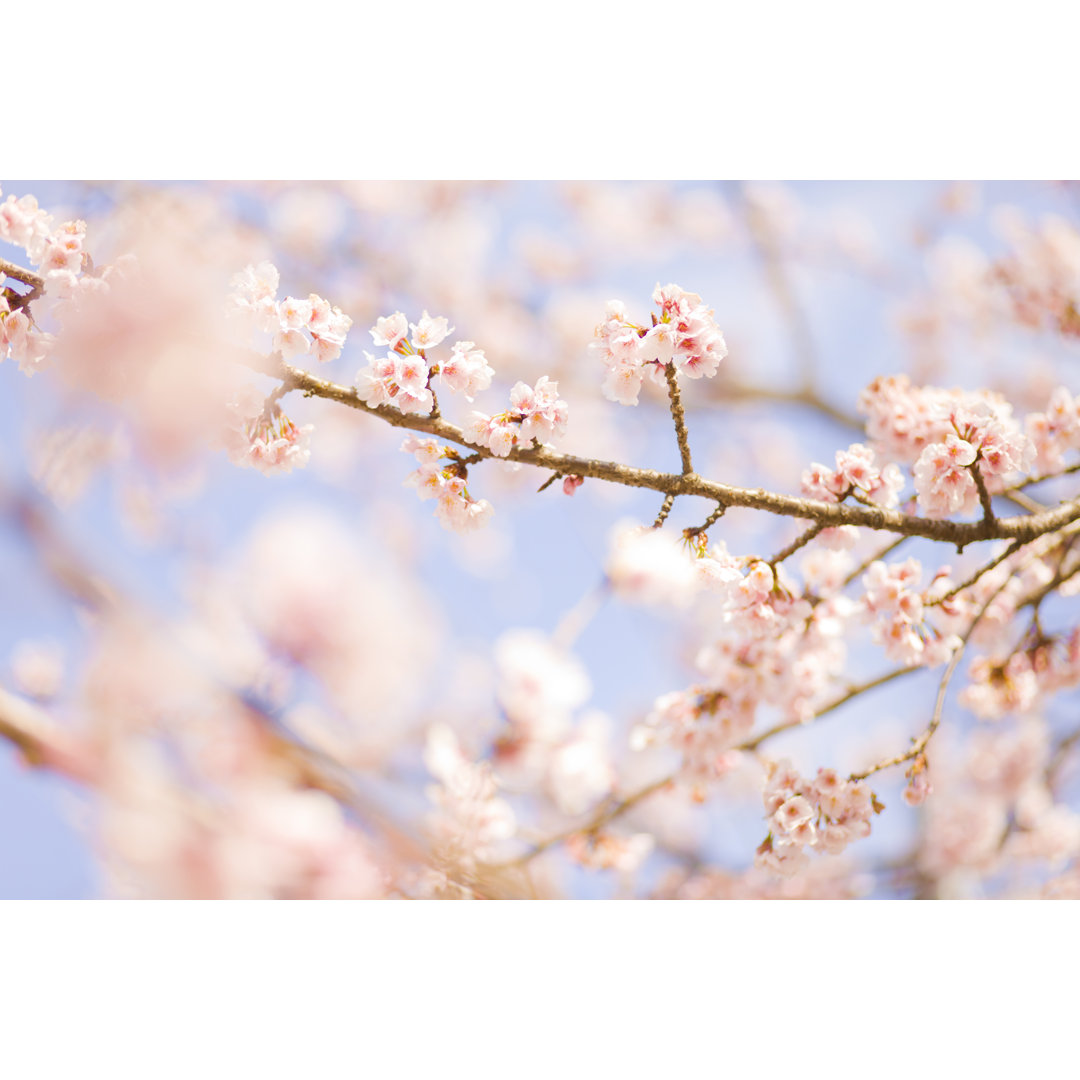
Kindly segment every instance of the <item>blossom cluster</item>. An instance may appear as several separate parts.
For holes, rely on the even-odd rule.
[[[1025,418],[1026,433],[1036,447],[1035,466],[1045,472],[1053,472],[1065,466],[1065,452],[1080,449],[1080,402],[1063,385],[1052,392],[1045,410],[1028,414]]]
[[[1049,327],[1066,337],[1080,337],[1080,235],[1072,224],[1057,215],[1049,215],[1036,227],[1032,227],[1016,213],[999,214],[998,225],[1013,249],[1009,255],[997,261],[987,276],[988,280],[1004,288],[1009,298],[1013,318],[1022,325],[1033,328]]]
[[[444,528],[461,531],[468,531],[487,523],[494,510],[488,500],[475,500],[468,492],[463,468],[457,453],[441,445],[435,439],[410,436],[402,443],[401,450],[413,454],[420,467],[408,476],[405,483],[414,488],[421,499],[435,498],[436,502],[435,514]]]
[[[918,587],[922,576],[922,567],[918,560],[910,558],[902,563],[888,564],[880,560],[873,562],[862,579],[865,591],[861,604],[867,616],[875,620],[873,631],[875,641],[884,646],[886,656],[905,664],[935,667],[948,661],[961,642],[957,634],[943,633],[925,621],[924,595]]]
[[[792,876],[805,866],[807,849],[838,855],[853,841],[868,836],[871,831],[871,816],[884,808],[864,781],[843,780],[832,769],[820,769],[813,780],[807,781],[785,760],[768,763],[763,801],[770,828],[769,834],[757,851],[757,865],[767,867],[785,876]]]
[[[32,265],[38,266],[44,279],[46,294],[64,296],[76,289],[89,258],[83,250],[87,225],[82,220],[66,221],[54,229],[52,215],[40,208],[34,196],[26,195],[18,199],[11,195],[0,205],[0,239],[24,249]],[[11,305],[16,296],[0,293],[0,361],[10,356],[28,376],[40,369],[50,353],[55,337],[38,329],[25,307]]]
[[[279,273],[274,265],[264,261],[255,266],[250,265],[232,279],[234,292],[230,297],[231,310],[247,318],[256,329],[273,335],[273,348],[287,361],[310,353],[318,362],[328,362],[340,357],[352,320],[339,309],[314,293],[304,300],[289,296],[280,301],[275,300],[279,284]]]
[[[530,448],[535,441],[542,444],[545,438],[560,436],[565,433],[568,416],[568,404],[558,397],[558,384],[545,375],[539,378],[533,388],[520,381],[510,391],[510,409],[495,415],[474,411],[465,431],[466,438],[471,443],[488,448],[495,456],[506,457],[513,448]]]
[[[966,439],[962,429],[970,427],[977,441],[988,433],[998,437],[1019,433],[1019,426],[1012,416],[1012,407],[1001,395],[987,390],[972,391],[915,385],[907,375],[879,376],[859,394],[857,409],[867,417],[866,432],[874,449],[886,460],[913,465],[928,445],[944,441],[950,432]]]
[[[471,402],[476,394],[490,386],[495,371],[488,365],[484,352],[471,341],[458,341],[452,346],[450,358],[432,362],[426,352],[440,345],[453,330],[445,317],[431,317],[425,309],[418,323],[410,324],[402,312],[380,317],[370,332],[375,344],[391,350],[386,356],[379,358],[365,352],[369,364],[356,377],[358,397],[373,407],[391,404],[403,413],[430,414],[436,401],[430,387],[432,377],[440,376],[444,386],[454,392],[461,393]]]
[[[989,494],[1003,490],[1009,480],[1029,471],[1036,458],[1037,448],[1012,415],[1012,407],[997,394],[914,386],[905,375],[878,378],[859,395],[859,410],[868,416],[866,430],[876,450],[887,458],[911,464],[919,506],[929,517],[944,517],[954,513],[970,514],[980,503],[979,478]]]
[[[718,544],[710,551],[704,550],[693,564],[712,568],[696,577],[706,588],[701,603],[719,615],[719,623],[711,639],[698,653],[694,664],[704,678],[690,687],[660,696],[643,722],[631,734],[632,746],[639,749],[655,744],[668,744],[682,754],[682,772],[696,793],[702,796],[705,782],[724,775],[739,762],[738,748],[749,739],[761,708],[777,708],[786,721],[796,724],[810,721],[832,678],[840,672],[846,653],[840,636],[855,606],[839,597],[813,606],[763,560],[735,560]]]
[[[836,470],[815,462],[802,475],[802,491],[805,496],[827,502],[841,502],[850,493],[875,504],[890,508],[896,507],[905,482],[898,466],[891,462],[879,468],[874,450],[856,442],[845,451],[836,451]]]
[[[1080,684],[1080,629],[1075,629],[1063,637],[1038,640],[1027,648],[1021,648],[1003,657],[978,656],[972,661],[969,671],[969,684],[960,694],[960,702],[982,719],[995,720],[1009,714],[1029,714],[1049,695]]]
[[[49,354],[53,339],[52,335],[36,331],[33,323],[23,308],[12,310],[6,297],[0,292],[0,361],[8,357],[15,360],[22,372],[30,376],[40,369]]]
[[[604,322],[597,326],[590,350],[604,363],[606,374],[602,388],[605,398],[626,405],[636,405],[644,380],[649,379],[661,388],[666,386],[665,368],[671,364],[677,372],[692,378],[713,377],[728,351],[723,337],[713,318],[713,311],[704,307],[700,297],[673,284],[661,287],[658,283],[652,297],[660,309],[659,316],[653,314],[650,328],[629,322],[624,304],[616,299],[608,302]]]
[[[240,394],[230,403],[229,420],[222,433],[224,447],[231,461],[242,467],[253,467],[267,475],[291,472],[293,468],[302,468],[308,463],[310,456],[310,434],[314,429],[312,425],[297,426],[285,414],[277,403],[265,403],[253,388],[248,387],[245,393]]]
[[[495,856],[501,842],[513,836],[516,829],[515,815],[509,804],[498,795],[498,787],[490,765],[485,762],[473,763],[464,753],[455,732],[443,722],[429,728],[424,756],[425,765],[438,783],[427,786],[427,795],[437,808],[430,820],[433,835],[440,847],[442,859],[466,870]]]

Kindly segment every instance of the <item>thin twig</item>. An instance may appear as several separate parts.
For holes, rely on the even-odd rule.
[[[768,561],[768,565],[774,569],[778,565],[810,542],[827,527],[819,522],[812,525],[790,544]]]
[[[719,503],[700,526],[692,527],[684,530],[684,535],[687,539],[691,539],[704,533],[724,514],[727,508],[725,504]]]
[[[987,573],[1012,556],[1025,545],[1017,541],[1007,547],[1004,551],[984,565],[966,580],[953,588],[943,595],[926,603],[927,607],[939,606],[975,584]]]
[[[674,502],[674,496],[669,493],[665,498],[656,519],[653,524],[652,528],[657,529],[661,527],[669,515]]]
[[[733,748],[742,751],[754,751],[765,741],[788,730],[804,727],[834,711],[850,701],[858,695],[886,684],[904,675],[923,669],[918,666],[909,666],[893,670],[866,682],[850,688],[844,695],[819,709],[807,720],[792,720],[779,723]]]
[[[852,773],[849,779],[855,781],[864,779],[886,768],[912,760],[923,753],[941,722],[945,697],[949,684],[970,639],[976,628],[989,609],[992,603],[1008,584],[1010,579],[1006,578],[984,603],[968,627],[952,657],[941,680],[931,720],[924,732],[914,740],[910,749],[902,754],[883,761],[860,773]]]

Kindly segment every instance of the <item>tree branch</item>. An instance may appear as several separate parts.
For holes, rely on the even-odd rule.
[[[658,491],[666,495],[694,495],[729,506],[740,506],[822,523],[823,527],[850,525],[951,543],[961,549],[971,543],[999,539],[1028,541],[1080,519],[1080,498],[1050,510],[1022,517],[965,522],[917,517],[885,508],[821,502],[754,489],[745,489],[706,480],[695,474],[678,475],[561,453],[546,447],[512,448],[506,459],[550,470]],[[421,432],[470,449],[478,458],[497,458],[489,449],[469,443],[462,429],[441,418],[403,413],[390,405],[370,406],[360,399],[355,389],[328,382],[284,362],[277,356],[264,360],[258,369],[281,379],[287,378],[306,395],[328,399],[378,417],[391,425]]]

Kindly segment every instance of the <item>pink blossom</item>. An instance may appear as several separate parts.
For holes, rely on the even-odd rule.
[[[409,326],[407,318],[403,313],[397,312],[392,315],[378,318],[375,326],[369,331],[376,346],[385,346],[392,350],[396,350],[398,346],[407,336]]]
[[[444,383],[451,391],[463,393],[467,400],[472,401],[477,393],[490,387],[494,372],[487,363],[483,350],[476,349],[473,342],[459,341],[453,345],[450,359],[439,362],[438,371]]]
[[[432,318],[425,309],[418,324],[408,324],[413,332],[410,339],[411,343],[416,350],[423,350],[433,348],[442,342],[453,330],[445,317]]]
[[[662,387],[665,383],[664,369],[670,364],[690,378],[712,377],[727,352],[723,337],[712,318],[713,312],[703,307],[698,295],[685,292],[675,284],[662,287],[658,284],[652,298],[660,307],[660,317],[653,316],[653,324],[650,328],[640,327],[627,321],[624,305],[617,301],[609,302],[604,323],[597,325],[590,349],[605,365],[607,373],[601,388],[606,398],[623,404],[636,405],[643,380],[648,377]]]
[[[403,413],[430,414],[435,400],[427,384],[430,375],[426,360],[415,354],[405,356],[393,354],[379,359],[365,352],[368,362],[367,368],[361,370],[356,377],[357,393],[359,397],[373,407],[391,404]]]
[[[497,456],[506,457],[514,447],[529,447],[534,439],[539,441],[545,436],[559,436],[564,433],[567,421],[568,409],[566,402],[558,398],[557,383],[542,375],[533,388],[522,382],[515,384],[510,393],[511,409],[495,416],[475,411],[465,429],[465,437],[472,443],[489,448]]]

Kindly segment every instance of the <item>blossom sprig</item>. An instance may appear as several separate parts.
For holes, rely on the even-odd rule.
[[[23,373],[30,376],[39,371],[50,354],[54,339],[53,335],[38,331],[31,319],[24,309],[12,310],[6,297],[0,293],[0,361],[10,357],[16,362]]]
[[[231,461],[239,466],[255,468],[267,475],[290,472],[307,464],[310,457],[310,437],[314,425],[298,426],[287,417],[275,400],[266,404],[253,389],[230,404],[230,422],[224,430],[225,449]]]
[[[660,388],[666,388],[665,368],[672,364],[676,372],[692,378],[713,377],[727,352],[725,341],[713,318],[713,311],[702,304],[700,296],[687,292],[673,284],[661,287],[658,283],[652,297],[660,309],[659,316],[654,313],[649,328],[628,321],[624,304],[616,299],[608,302],[604,322],[597,326],[590,349],[604,364],[607,373],[601,389],[608,400],[627,405],[636,405],[642,385],[647,378]]]
[[[886,656],[905,664],[933,667],[946,663],[961,644],[961,638],[955,633],[943,632],[926,620],[929,600],[918,587],[922,576],[922,567],[918,560],[909,557],[905,562],[891,565],[879,560],[872,563],[862,580],[865,591],[861,604],[867,618],[874,620],[873,635],[876,643],[883,645]],[[940,586],[936,580],[931,587]]]
[[[457,452],[440,444],[434,439],[410,436],[402,444],[401,449],[414,455],[420,467],[406,478],[405,484],[414,488],[421,499],[435,498],[436,502],[435,516],[446,529],[458,531],[470,531],[486,524],[494,512],[491,504],[486,500],[476,500],[469,493],[466,484],[465,469]]]
[[[785,758],[768,764],[763,800],[770,827],[769,834],[757,850],[756,864],[770,869],[784,876],[791,876],[805,867],[808,849],[834,855],[841,853],[852,841],[871,835],[871,817],[885,808],[864,781],[843,780],[832,769],[820,769],[814,780],[806,781]]]
[[[277,268],[271,263],[264,261],[255,266],[250,265],[232,279],[234,293],[229,297],[232,311],[247,317],[257,329],[273,335],[273,347],[286,361],[309,354],[322,363],[337,359],[341,354],[352,319],[317,294],[310,294],[306,300],[288,296],[280,301],[276,300],[280,277]]]
[[[520,381],[510,391],[510,410],[494,415],[475,411],[465,431],[466,440],[476,445],[486,447],[496,456],[506,457],[514,447],[529,448],[535,441],[543,445],[545,438],[562,436],[565,432],[568,416],[568,404],[558,397],[558,384],[547,376],[541,376],[533,388]]]
[[[1035,446],[1037,467],[1046,472],[1053,472],[1064,467],[1066,452],[1080,449],[1080,402],[1063,385],[1052,391],[1045,411],[1028,414],[1025,418],[1025,431]]]
[[[973,405],[955,407],[948,413],[952,430],[947,432],[943,441],[932,443],[924,448],[912,469],[920,508],[930,517],[945,517],[955,513],[967,514],[974,511],[984,496],[980,490],[980,480],[988,492],[1002,489],[1008,479],[1028,471],[1036,458],[1035,444],[1015,425],[1002,420],[986,402],[979,402]]]
[[[859,442],[844,451],[836,451],[836,470],[815,462],[802,474],[802,491],[805,496],[827,502],[840,502],[849,495],[853,494],[874,504],[892,508],[898,505],[900,492],[904,486],[903,476],[898,466],[891,462],[879,467],[874,451]]]
[[[0,361],[9,357],[17,362],[21,371],[29,377],[41,369],[50,356],[55,340],[54,335],[41,330],[27,310],[30,299],[43,293],[53,296],[69,296],[78,288],[84,271],[92,265],[84,247],[87,225],[81,220],[67,221],[54,228],[53,216],[38,206],[35,196],[25,195],[18,199],[10,195],[0,206],[0,239],[23,249],[32,265],[39,267],[40,274],[30,275],[25,280],[34,282],[33,291],[23,297],[8,289],[0,290]]]
[[[54,234],[52,226],[53,216],[40,208],[34,195],[25,195],[18,199],[12,194],[0,205],[0,239],[23,249],[33,265],[40,265],[45,258]]]
[[[960,702],[982,720],[998,720],[1009,714],[1023,715],[1032,713],[1040,703],[1053,694],[1080,684],[1080,629],[1074,629],[1068,634],[1050,637],[1036,636],[1030,643],[1005,656],[979,656],[972,661],[969,671],[969,685],[960,693]]]
[[[477,393],[490,387],[495,372],[488,364],[483,350],[470,341],[458,341],[452,346],[450,358],[432,361],[426,352],[440,345],[453,331],[445,317],[431,317],[425,309],[418,323],[410,324],[402,311],[378,318],[370,332],[375,344],[387,347],[391,352],[381,359],[365,352],[369,364],[357,375],[357,395],[371,406],[392,405],[404,413],[431,414],[436,404],[430,382],[438,375],[447,390],[463,394],[471,403]]]

